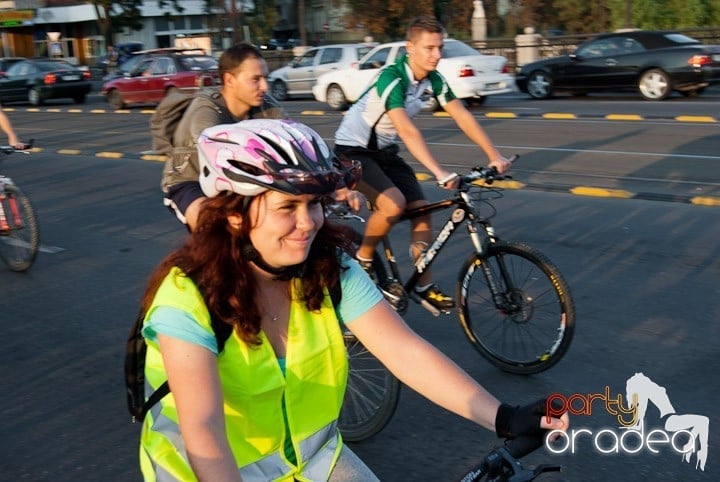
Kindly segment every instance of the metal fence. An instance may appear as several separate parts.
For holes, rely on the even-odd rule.
[[[592,38],[598,34],[586,34],[584,35],[571,35],[547,37],[538,37],[538,43],[518,46],[515,38],[505,38],[491,39],[481,42],[467,42],[473,47],[484,54],[493,55],[502,55],[508,59],[508,65],[513,72],[517,64],[518,52],[524,49],[538,49],[538,55],[539,59],[563,55],[571,53],[584,41]],[[720,27],[701,28],[682,30],[677,31],[693,38],[697,39],[706,44],[720,44]],[[294,58],[292,50],[276,50],[274,51],[264,51],[263,55],[267,62],[270,71],[286,65]]]
[[[538,42],[534,44],[525,44],[519,47],[515,39],[489,39],[483,42],[469,42],[469,44],[484,54],[505,56],[508,60],[508,65],[513,71],[517,64],[518,52],[524,49],[538,49],[538,57],[541,59],[563,55],[571,53],[583,42],[594,37],[599,34],[586,34],[584,35],[573,35],[546,37],[538,37]],[[676,30],[705,44],[720,44],[720,28],[701,28],[682,30]]]

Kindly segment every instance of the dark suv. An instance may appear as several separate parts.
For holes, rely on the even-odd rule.
[[[211,87],[219,84],[217,60],[212,56],[181,49],[167,48],[169,49],[156,49],[149,53],[137,53],[141,56],[135,63],[135,67],[129,72],[125,72],[123,76],[106,81],[103,85],[101,91],[110,105],[117,109],[123,108],[129,104],[157,104],[166,96],[172,92],[194,93],[205,87]]]

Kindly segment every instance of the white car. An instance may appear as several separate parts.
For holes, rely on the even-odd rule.
[[[277,99],[281,101],[287,100],[290,96],[312,95],[312,87],[319,76],[325,73],[345,68],[358,63],[361,58],[372,49],[375,44],[337,44],[322,46],[308,49],[289,64],[273,71],[269,74],[268,79],[271,94]]]
[[[507,57],[482,54],[463,42],[451,39],[445,39],[441,59],[436,69],[445,77],[456,98],[483,102],[486,96],[514,92],[516,88],[514,78],[507,65]],[[311,91],[318,102],[327,102],[332,110],[341,110],[357,100],[381,68],[394,63],[398,57],[406,53],[405,40],[378,45],[364,56],[358,66],[343,69],[320,76]],[[425,106],[425,110],[436,110],[439,104],[433,99]]]

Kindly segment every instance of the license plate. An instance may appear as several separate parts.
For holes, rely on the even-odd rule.
[[[78,75],[64,75],[66,76],[62,76],[62,80],[67,81],[75,81],[80,80],[80,76]]]
[[[500,88],[500,83],[490,83],[485,85],[485,89],[488,90],[495,90]]]
[[[720,54],[716,54],[712,55],[713,62],[714,61],[720,61]]]

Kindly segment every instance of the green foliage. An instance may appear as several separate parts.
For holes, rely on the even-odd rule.
[[[383,41],[400,40],[405,38],[405,32],[408,22],[413,18],[419,15],[434,15],[434,9],[433,0],[415,0],[411,2],[404,0],[347,0],[352,10],[344,19],[346,25],[352,26],[361,24],[378,40]]]
[[[129,28],[133,30],[139,30],[142,28],[141,17],[141,7],[144,0],[121,0],[117,1],[107,0],[89,0],[89,3],[93,4],[98,14],[98,24],[109,45],[113,43],[112,34],[120,31],[124,28]],[[157,0],[158,6],[161,8],[171,7],[173,11],[179,14],[185,11],[179,0]],[[166,14],[170,15],[169,10]]]

